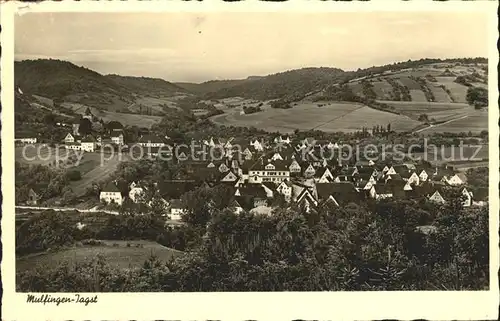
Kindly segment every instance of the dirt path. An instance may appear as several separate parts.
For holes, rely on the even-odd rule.
[[[428,126],[421,129],[415,131],[415,133],[418,133],[428,129],[441,126],[455,121],[469,117],[469,115],[464,115],[466,116],[463,116],[453,119],[447,121],[436,125],[432,125],[432,124]]]

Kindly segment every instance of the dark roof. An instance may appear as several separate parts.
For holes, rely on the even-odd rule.
[[[102,192],[120,192],[120,190],[119,190],[114,182],[109,182],[102,190]]]
[[[170,202],[170,207],[173,208],[183,208],[184,206],[184,205],[181,199],[171,199]]]
[[[265,167],[266,165],[271,164],[275,166],[275,170],[282,171],[288,171],[289,169],[287,163],[287,162],[279,160],[273,161],[271,160],[270,162],[266,160],[265,161],[262,157],[256,161],[251,167],[250,169],[253,170],[266,170]]]
[[[166,142],[165,139],[156,135],[150,134],[145,135],[141,136],[138,142],[141,143],[164,143]]]
[[[261,186],[257,184],[244,184],[238,188],[241,196],[249,196],[253,197],[266,198],[267,196],[265,189]]]
[[[342,203],[355,202],[360,200],[361,196],[357,191],[352,183],[322,183],[316,184],[316,188],[317,194],[319,199],[325,200],[331,195],[338,201],[336,202]]]
[[[278,185],[273,182],[263,182],[262,185],[264,185],[273,191],[276,191],[276,189]]]

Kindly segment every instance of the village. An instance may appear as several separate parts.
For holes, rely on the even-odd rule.
[[[229,203],[232,210],[236,213],[247,211],[270,214],[275,207],[300,206],[309,211],[327,204],[342,207],[350,203],[362,203],[370,200],[395,199],[421,199],[436,203],[443,204],[458,192],[463,198],[463,207],[484,206],[487,201],[488,190],[483,188],[473,193],[467,183],[466,173],[442,165],[438,166],[424,161],[395,161],[379,159],[381,155],[352,156],[348,159],[339,142],[316,140],[311,137],[299,140],[291,135],[269,136],[268,140],[253,138],[224,138],[208,137],[204,140],[192,141],[190,146],[197,146],[197,150],[185,144],[177,145],[165,135],[147,133],[140,136],[137,142],[125,142],[123,128],[112,128],[107,136],[80,135],[78,124],[57,124],[69,130],[61,143],[65,149],[87,153],[104,153],[106,145],[121,152],[140,149],[140,156],[180,164],[184,169],[181,175],[175,175],[168,182],[169,188],[161,190],[156,182],[140,180],[127,182],[128,188],[126,193],[116,185],[116,181],[109,181],[98,191],[98,200],[104,208],[118,208],[123,205],[127,198],[134,203],[150,203],[157,197],[165,208],[166,221],[175,224],[181,223],[186,206],[181,200],[179,191],[186,192],[200,186],[214,187],[221,184],[232,190]],[[26,205],[39,205],[39,193],[31,188]],[[16,138],[16,145],[35,144],[37,138],[30,137]],[[89,111],[83,118],[93,119]]]

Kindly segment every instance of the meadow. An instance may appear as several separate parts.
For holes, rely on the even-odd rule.
[[[53,268],[65,263],[72,265],[90,261],[100,255],[104,256],[106,260],[111,266],[124,269],[141,267],[144,262],[152,255],[157,256],[160,261],[168,261],[175,257],[182,255],[182,252],[163,246],[155,242],[147,241],[99,241],[100,245],[86,245],[80,244],[73,247],[67,248],[52,252],[47,252],[28,255],[16,258],[16,272],[22,272],[39,268]]]
[[[87,108],[91,108],[90,109],[93,115],[100,119],[102,119],[106,122],[113,121],[117,121],[127,126],[133,126],[150,128],[153,125],[160,122],[163,116],[154,116],[134,114],[122,113],[100,110],[96,108],[81,104],[77,103],[71,103],[65,102],[61,104],[64,108],[69,108],[77,113],[84,114]]]
[[[297,129],[305,131],[306,130],[316,129],[328,132],[345,131],[350,132],[360,130],[364,127],[371,129],[376,124],[385,126],[390,122],[393,129],[397,131],[405,131],[410,130],[421,123],[404,116],[373,109],[357,103],[323,102],[304,102],[293,103],[293,109],[283,109],[263,108],[262,112],[246,115],[240,114],[241,108],[230,109],[224,114],[215,116],[211,119],[217,124],[229,126],[244,126],[248,127],[253,126],[257,128],[272,132],[278,131],[284,133],[290,133]]]

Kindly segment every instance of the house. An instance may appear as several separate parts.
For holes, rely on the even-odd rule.
[[[284,181],[280,183],[276,189],[277,192],[284,196],[284,197],[287,202],[291,200],[292,194],[292,183],[289,181]]]
[[[37,140],[37,138],[35,137],[25,137],[21,138],[15,138],[14,141],[17,144],[36,144]]]
[[[65,146],[66,149],[75,150],[82,150],[82,146],[81,143],[77,142],[73,142],[75,143],[66,143]]]
[[[254,183],[271,182],[279,183],[290,178],[290,172],[284,161],[273,161],[269,159],[265,164],[263,158],[259,158],[249,170],[248,175],[250,183]]]
[[[430,196],[429,195],[429,200],[436,203],[443,204],[445,203],[445,200],[439,191],[439,190],[436,189],[434,193]]]
[[[266,193],[266,197],[269,199],[273,198],[275,193],[277,192],[276,189],[276,184],[272,182],[263,182],[261,185],[264,189]]]
[[[471,207],[469,206],[473,205],[473,193],[469,191],[464,187],[463,189],[462,187],[461,194],[463,195],[464,199],[463,203],[462,203],[464,207]]]
[[[246,209],[249,210],[259,206],[267,206],[268,202],[267,192],[263,185],[255,184],[243,184],[237,188],[234,194],[240,205]]]
[[[331,172],[329,168],[325,167],[321,168],[315,173],[315,180],[319,183],[329,183],[334,181],[334,177]]]
[[[232,208],[235,214],[240,214],[244,210],[242,206],[240,204],[236,199],[232,199],[234,200],[230,202],[229,208]]]
[[[421,168],[417,169],[417,171],[420,181],[425,182],[426,182],[429,176],[429,174],[425,169]]]
[[[165,139],[156,135],[148,134],[140,137],[137,143],[139,145],[146,148],[159,147],[164,147],[167,145]]]
[[[307,213],[310,209],[313,205],[314,207],[318,205],[318,200],[317,200],[309,189],[305,188],[301,192],[297,197],[296,199],[296,203],[300,206],[306,207],[305,208]]]
[[[221,182],[226,182],[235,183],[239,180],[238,176],[231,171],[228,171],[227,174],[225,174],[221,180]]]
[[[64,141],[67,144],[74,143],[75,141],[75,136],[70,133],[69,133],[65,136]]]
[[[300,173],[301,171],[301,167],[297,161],[295,160],[293,160],[289,167],[290,174],[291,173]]]
[[[108,203],[108,204],[113,202],[121,206],[123,202],[123,197],[121,193],[114,182],[111,182],[103,188],[100,193],[100,201],[103,202]]]
[[[389,198],[392,198],[394,195],[393,188],[394,187],[389,184],[379,184],[372,186],[370,190],[369,191],[369,195],[377,200]]]
[[[312,164],[308,164],[310,165],[304,170],[304,177],[313,177],[315,175],[316,171]]]
[[[32,189],[30,189],[28,193],[28,199],[26,203],[29,205],[37,205],[38,201],[40,198],[40,196]]]
[[[120,145],[118,146],[124,145],[124,137],[122,132],[120,131],[112,131],[111,136],[111,140],[113,144]]]
[[[88,152],[94,152],[96,148],[96,140],[92,135],[88,135],[84,137],[83,137],[81,141],[81,150]]]
[[[464,173],[457,173],[452,176],[446,179],[446,183],[453,186],[457,186],[462,185],[466,183],[467,179]]]
[[[277,136],[279,137],[274,138],[274,143],[279,144],[290,144],[291,142],[290,138],[287,136],[286,135],[284,139],[282,136]]]
[[[279,160],[283,161],[283,157],[279,154],[281,153],[276,152],[276,154],[275,152],[271,158],[271,160],[276,161],[274,160]]]
[[[353,202],[358,202],[362,198],[362,194],[357,191],[355,187],[352,183],[322,183],[316,184],[317,198],[323,203],[330,202],[338,206],[347,204]]]
[[[143,197],[145,192],[144,188],[139,186],[139,185],[134,182],[130,185],[129,197],[134,203],[138,203],[142,198]]]
[[[172,199],[170,202],[170,207],[169,214],[170,220],[176,221],[180,221],[182,219],[182,215],[185,214],[186,211],[182,202],[180,199]]]
[[[250,146],[251,144],[255,150],[258,151],[262,151],[264,150],[264,146],[263,142],[259,142],[256,138],[255,140],[250,142]]]

